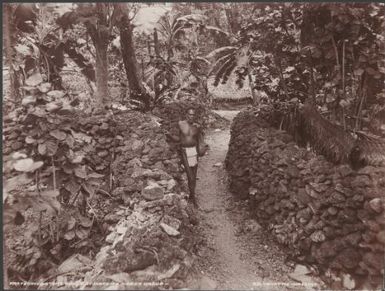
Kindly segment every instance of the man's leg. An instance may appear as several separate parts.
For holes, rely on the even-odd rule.
[[[180,154],[181,152],[181,157],[184,168],[188,179],[188,185],[190,194],[189,197],[194,203],[195,193],[195,184],[194,186],[195,181],[194,174],[192,169],[195,167],[189,167],[187,156],[184,149],[182,147]]]
[[[195,166],[190,168],[192,173],[193,186],[194,192],[195,193],[196,186],[197,176],[197,171],[198,165]]]
[[[190,171],[192,174],[191,181],[190,194],[190,198],[195,205],[196,203],[195,190],[196,186],[196,182],[197,170],[198,166],[197,165],[193,167],[190,167]]]

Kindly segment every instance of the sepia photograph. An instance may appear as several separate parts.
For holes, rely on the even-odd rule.
[[[54,2],[7,2],[2,4],[2,100],[3,290],[228,290],[385,290],[385,4],[376,2]]]

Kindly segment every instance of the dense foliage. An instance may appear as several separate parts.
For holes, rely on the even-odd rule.
[[[234,70],[238,76],[238,85],[243,86],[243,81],[247,76],[255,88],[267,92],[269,97],[276,100],[290,100],[294,98],[304,101],[309,98],[322,107],[322,111],[332,113],[333,118],[338,117],[340,123],[349,123],[350,127],[358,130],[362,128],[362,121],[368,121],[384,104],[384,51],[385,41],[383,36],[384,24],[384,6],[380,4],[311,4],[284,3],[267,5],[258,10],[253,19],[244,25],[238,32],[236,41],[231,42],[231,45],[217,49],[212,54],[216,56],[216,65],[213,72],[216,76],[215,83],[225,82]]]
[[[318,106],[323,115],[306,130],[316,135],[317,142],[326,136],[325,118],[342,125],[345,130],[357,131],[369,129],[377,134],[383,133],[385,98],[385,32],[384,4],[379,3],[176,3],[166,7],[152,27],[145,29],[135,23],[139,11],[148,9],[147,4],[130,3],[28,4],[15,3],[4,5],[4,48],[9,86],[4,98],[5,123],[21,125],[14,134],[18,142],[5,153],[8,157],[4,164],[4,174],[8,177],[4,187],[5,225],[23,224],[27,208],[40,215],[39,224],[26,234],[26,241],[31,247],[20,264],[23,273],[32,274],[38,262],[44,255],[43,248],[48,249],[52,257],[59,253],[56,248],[63,247],[59,241],[81,242],[90,235],[93,225],[93,216],[85,214],[89,203],[106,172],[104,168],[93,167],[83,159],[93,150],[90,135],[74,130],[73,116],[74,108],[90,112],[95,108],[105,110],[105,106],[117,102],[145,111],[153,110],[162,103],[179,99],[191,99],[206,104],[210,104],[209,80],[214,79],[213,86],[227,83],[235,74],[237,87],[249,86],[252,99],[258,105],[263,102],[308,102]],[[89,129],[94,136],[99,129],[109,132],[109,125],[105,123]],[[20,191],[32,181],[37,186],[30,191]],[[67,216],[60,222],[58,213],[64,208]],[[83,90],[71,89],[78,84]],[[309,111],[309,120],[316,115]],[[336,141],[329,130],[330,140]],[[262,100],[263,91],[268,100]]]

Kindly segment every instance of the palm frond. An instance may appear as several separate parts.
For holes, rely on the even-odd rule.
[[[159,32],[166,37],[166,38],[170,36],[172,32],[172,30],[167,28],[165,24],[162,22],[158,22],[158,25],[161,27],[158,27],[162,29],[159,29]]]
[[[314,105],[309,102],[307,102],[300,112],[300,127],[301,133],[305,141],[309,142],[311,146],[316,152],[325,156],[329,160],[339,163],[348,162],[350,153],[354,147],[355,141],[353,137],[340,126],[333,123],[323,117],[317,110]]]
[[[227,62],[231,59],[234,59],[235,57],[235,52],[230,54],[229,54],[222,57],[217,60],[214,64],[210,72],[209,71],[209,76],[213,74],[216,74],[223,64]]]
[[[193,22],[197,23],[198,22],[202,22],[206,20],[207,18],[207,16],[200,14],[188,14],[190,15],[185,15],[178,18],[177,17],[177,22]]]
[[[162,29],[158,30],[158,32],[162,35],[164,39],[168,39],[170,36],[169,34]]]
[[[171,32],[172,31],[172,27],[171,22],[174,20],[172,16],[168,13],[167,13],[161,17],[158,21],[159,24],[163,27],[165,31]]]
[[[233,63],[227,67],[227,68],[223,74],[222,79],[222,84],[226,84],[227,80],[228,82],[229,77],[234,70],[237,65],[237,63],[235,62]]]
[[[184,29],[187,27],[184,26],[180,26],[182,27],[179,27],[175,29],[173,29],[172,34],[172,38],[178,39],[176,38],[178,38],[183,34],[185,33]]]
[[[205,30],[209,31],[210,33],[214,33],[220,35],[224,37],[227,37],[229,34],[221,29],[217,27],[213,26],[205,26]]]
[[[172,19],[169,20],[171,20],[170,23],[170,27],[173,27],[177,25],[178,21],[178,20],[182,15],[181,13],[177,13]]]
[[[233,52],[237,50],[239,48],[235,46],[225,46],[227,47],[222,47],[214,50],[207,55],[206,56],[207,59],[214,58],[219,58],[225,55]]]
[[[360,132],[356,132],[357,138],[355,145],[351,152],[349,157],[351,162],[353,166],[357,168],[366,165],[374,165],[378,166],[381,165],[385,165],[385,140],[377,136],[370,135],[366,133]]]
[[[224,76],[226,72],[228,72],[230,69],[230,72],[234,69],[236,65],[236,61],[235,58],[230,58],[227,62],[222,65],[218,71],[215,76],[215,79],[214,86],[217,86],[219,83],[221,79],[223,79]]]
[[[194,61],[199,62],[203,62],[207,64],[207,65],[211,64],[210,61],[209,61],[205,58],[197,56]]]

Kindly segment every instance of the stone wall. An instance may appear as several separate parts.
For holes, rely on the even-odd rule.
[[[76,203],[72,206],[65,206],[60,216],[62,230],[61,235],[65,234],[70,219],[96,216],[89,230],[89,238],[85,237],[81,242],[87,246],[93,245],[102,247],[94,257],[80,255],[76,248],[59,255],[64,259],[58,267],[58,274],[74,264],[81,269],[83,262],[92,269],[84,274],[84,282],[90,282],[89,287],[98,288],[99,284],[137,282],[133,289],[181,288],[192,263],[190,254],[196,240],[193,232],[195,221],[193,210],[186,200],[187,194],[183,191],[187,188],[177,152],[168,143],[160,119],[150,114],[129,111],[103,113],[90,116],[72,115],[65,119],[69,125],[62,131],[73,138],[73,151],[85,155],[79,163],[84,166],[88,173],[93,172],[98,174],[98,178],[94,180],[95,195],[87,197],[88,213],[79,214],[68,217],[78,207]],[[7,162],[14,151],[31,153],[33,145],[24,143],[27,136],[25,127],[19,122],[7,120],[4,132],[6,142],[2,152]],[[61,168],[56,171],[57,184],[61,194],[60,199],[69,194],[69,185],[80,181],[76,174],[64,173]],[[23,258],[8,258],[9,267],[13,268]],[[33,214],[30,219],[19,228],[28,227],[34,220]],[[72,280],[71,275],[64,275],[61,281]],[[20,256],[30,253],[25,249],[19,251]],[[68,242],[74,245],[79,239],[75,237]],[[142,282],[155,282],[150,286],[140,285]],[[67,239],[61,238],[62,245],[68,245]],[[6,178],[13,176],[15,171],[10,171]],[[16,233],[7,236],[12,240]],[[164,118],[163,123],[169,122]]]
[[[191,266],[190,255],[195,240],[192,232],[194,221],[192,210],[185,200],[186,196],[183,191],[186,187],[182,174],[178,154],[168,145],[159,119],[153,116],[130,112],[130,113],[116,117],[117,130],[121,136],[123,141],[120,146],[116,148],[116,157],[112,166],[116,180],[116,187],[112,194],[116,197],[122,197],[123,204],[129,208],[125,218],[117,219],[117,224],[111,227],[111,231],[105,240],[111,245],[104,246],[96,257],[95,265],[104,271],[103,276],[99,276],[97,282],[111,281],[116,283],[133,282],[153,282],[163,287],[170,286],[177,288],[183,287],[183,280]],[[110,219],[118,218],[123,209],[118,209],[109,215]],[[150,289],[156,286],[135,285],[136,289]],[[93,276],[96,272],[91,272],[88,276]]]
[[[242,198],[247,198],[257,221],[271,232],[279,242],[287,247],[296,260],[316,266],[326,281],[334,288],[355,288],[362,287],[370,289],[377,287],[382,281],[384,267],[385,219],[384,215],[385,167],[367,166],[357,171],[353,170],[347,165],[334,165],[327,161],[323,157],[296,145],[291,136],[286,133],[267,126],[264,120],[255,116],[252,110],[246,110],[235,117],[231,130],[231,139],[226,164],[230,179],[230,188],[234,194]],[[348,275],[350,284],[346,284]]]
[[[244,199],[248,197],[250,184],[250,180],[249,176],[250,170],[250,161],[252,146],[250,146],[250,140],[261,127],[268,127],[267,122],[262,119],[258,118],[253,114],[248,111],[241,111],[234,119],[231,128],[231,134],[228,153],[226,157],[225,164],[230,176],[229,185],[230,191],[234,193],[238,198]]]

